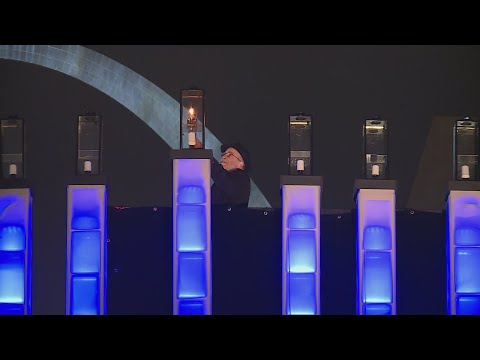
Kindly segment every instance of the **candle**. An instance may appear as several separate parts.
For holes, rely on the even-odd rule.
[[[17,165],[15,164],[10,164],[9,167],[9,174],[12,175],[17,175]]]
[[[194,146],[196,142],[196,140],[195,133],[193,132],[189,132],[188,135],[188,145],[190,146]]]
[[[84,162],[84,172],[90,172],[92,171],[91,162],[92,161],[88,161],[88,160]]]
[[[298,160],[297,163],[297,171],[304,171],[304,160]]]

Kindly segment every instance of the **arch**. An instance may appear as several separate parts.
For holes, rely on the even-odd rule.
[[[68,75],[92,86],[109,96],[135,114],[151,128],[172,148],[178,148],[178,132],[179,102],[173,98],[160,88],[136,72],[112,59],[85,47],[78,45],[0,45],[0,58],[30,63],[46,67]],[[272,207],[252,179],[251,181],[251,194],[248,207],[263,208]],[[220,160],[221,155],[220,150],[221,143],[213,133],[206,127],[206,148],[213,149],[215,159]]]

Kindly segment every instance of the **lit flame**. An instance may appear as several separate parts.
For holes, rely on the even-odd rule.
[[[189,114],[192,118],[194,115],[194,110],[192,106],[189,110]]]

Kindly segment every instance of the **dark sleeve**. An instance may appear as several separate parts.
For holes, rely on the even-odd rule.
[[[250,188],[250,180],[248,174],[241,170],[230,173],[223,168],[219,163],[213,161],[211,175],[214,182],[218,188],[225,192],[228,198],[233,200],[242,197],[246,196],[248,201],[249,192]]]

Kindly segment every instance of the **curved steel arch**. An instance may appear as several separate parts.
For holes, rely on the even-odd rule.
[[[170,96],[163,90],[134,71],[110,58],[85,47],[77,45],[0,45],[0,58],[30,63],[46,67],[73,77],[90,85],[106,94],[125,107],[141,119],[151,128],[172,148],[176,148],[178,144],[178,130],[179,102]],[[249,202],[249,207],[264,208],[272,207],[256,184],[251,180],[252,190]],[[206,127],[206,148],[213,149],[214,157],[220,161],[220,150],[221,142]]]

